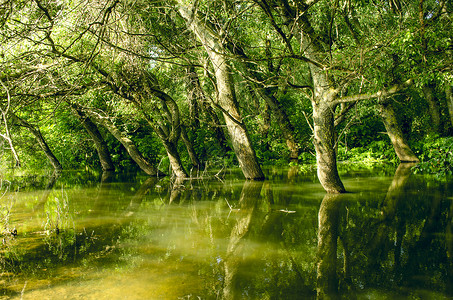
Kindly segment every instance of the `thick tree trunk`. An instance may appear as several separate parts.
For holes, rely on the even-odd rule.
[[[232,79],[229,69],[229,65],[223,54],[224,50],[222,45],[220,37],[198,19],[185,5],[184,1],[179,0],[180,6],[179,11],[183,17],[187,20],[190,28],[200,40],[209,56],[214,69],[217,86],[217,92],[218,106],[222,111],[228,131],[230,135],[233,147],[240,166],[244,175],[248,179],[261,180],[265,177],[257,160],[256,155],[249,138],[244,124],[240,116]]]
[[[31,124],[27,122],[21,118],[15,115],[12,115],[15,120],[22,126],[27,128],[33,135],[36,139],[40,147],[44,152],[49,161],[56,171],[61,171],[62,169],[61,163],[59,161],[55,156],[48,145],[43,136],[39,128],[36,128]]]
[[[182,164],[176,144],[170,141],[167,140],[163,141],[164,149],[165,147],[169,159],[172,170],[176,177],[181,178],[186,178],[187,174]]]
[[[379,103],[379,111],[386,129],[388,135],[394,148],[397,155],[401,162],[418,162],[419,160],[416,156],[412,151],[406,141],[404,137],[401,129],[397,121],[396,115],[391,102]]]
[[[445,89],[447,105],[448,107],[450,123],[453,129],[453,86],[449,84],[447,84]]]
[[[436,132],[440,132],[441,128],[441,120],[439,106],[437,102],[437,100],[434,93],[434,85],[432,84],[426,84],[428,85],[423,85],[422,89],[425,99],[426,100],[428,104],[429,110],[428,112],[431,118],[433,129]]]
[[[336,154],[336,136],[334,126],[334,118],[333,109],[326,100],[321,100],[313,103],[314,138],[314,144],[316,152],[317,168],[318,179],[327,193],[342,193],[346,191],[338,173]]]
[[[122,144],[130,156],[137,164],[141,169],[149,175],[154,176],[158,176],[158,170],[146,160],[130,138],[126,134],[122,132],[106,117],[96,112],[90,110],[86,110],[86,112],[90,118],[99,124],[103,126]]]
[[[340,195],[326,194],[321,204],[318,215],[318,233],[317,256],[317,295],[318,299],[336,299],[338,296],[338,290],[337,263],[337,246],[339,219],[339,211],[341,202]]]
[[[107,145],[97,127],[95,123],[80,110],[76,108],[74,108],[75,113],[81,122],[83,126],[93,140],[95,148],[96,148],[101,165],[103,171],[112,171],[116,169],[112,161]]]

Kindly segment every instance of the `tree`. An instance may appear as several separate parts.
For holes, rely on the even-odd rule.
[[[249,138],[245,125],[241,119],[239,111],[231,74],[229,63],[225,56],[225,50],[221,42],[222,38],[215,32],[203,23],[193,11],[197,7],[189,7],[182,1],[178,1],[179,7],[178,11],[187,22],[189,27],[194,33],[203,45],[210,58],[215,73],[217,93],[217,107],[222,111],[237,159],[244,175],[248,179],[259,180],[264,179],[264,175],[258,162],[252,145]]]

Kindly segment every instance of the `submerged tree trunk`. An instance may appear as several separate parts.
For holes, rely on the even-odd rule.
[[[87,116],[81,110],[74,107],[74,111],[81,122],[83,126],[93,140],[103,171],[112,171],[116,169],[113,163],[106,143],[98,129],[95,123]]]
[[[189,10],[184,1],[179,0],[180,7],[179,12],[187,21],[189,27],[200,40],[209,56],[214,69],[217,86],[217,98],[218,102],[217,106],[222,110],[235,153],[244,176],[248,179],[260,180],[264,179],[264,175],[258,162],[250,140],[247,133],[245,125],[242,121],[239,111],[236,97],[228,62],[223,55],[224,50],[219,36],[203,23]]]
[[[90,117],[98,123],[105,127],[124,147],[130,156],[137,164],[141,169],[149,175],[154,176],[158,176],[158,170],[144,158],[141,152],[137,148],[132,140],[124,133],[117,128],[107,117],[100,114],[94,111],[88,109],[84,111],[88,114],[89,118]]]
[[[36,139],[40,147],[44,152],[49,161],[53,167],[56,171],[61,171],[62,169],[61,163],[59,161],[55,156],[45,140],[40,130],[16,115],[12,115],[15,120],[22,126],[27,128],[33,135]]]
[[[378,104],[379,106],[379,111],[386,129],[388,135],[394,148],[397,155],[401,162],[418,162],[419,160],[416,156],[412,151],[404,138],[403,133],[397,121],[396,117],[395,112],[391,103],[387,101]]]
[[[317,170],[318,178],[327,193],[342,193],[346,191],[339,175],[337,167],[336,150],[336,137],[334,125],[334,118],[333,109],[329,103],[324,103],[320,100],[319,103],[313,103],[314,138],[314,144],[316,152]]]

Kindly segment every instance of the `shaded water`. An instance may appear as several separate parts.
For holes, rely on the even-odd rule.
[[[452,232],[453,198],[453,184],[411,175],[409,167],[363,169],[359,170],[342,165],[342,178],[350,193],[337,196],[325,195],[313,172],[300,173],[295,169],[273,169],[267,171],[267,182],[244,181],[238,171],[230,171],[219,179],[214,178],[171,183],[168,178],[160,180],[139,175],[96,176],[85,173],[64,173],[58,178],[30,178],[25,181],[2,181],[1,212],[3,243],[0,247],[0,299],[294,299],[339,298],[378,299],[446,299],[452,297],[453,236]],[[34,189],[29,186],[30,180],[34,182]],[[16,228],[17,236],[10,234]]]

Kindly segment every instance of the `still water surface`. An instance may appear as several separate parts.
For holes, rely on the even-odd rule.
[[[345,185],[351,193],[338,196],[326,196],[316,178],[315,172],[302,172],[296,169],[268,169],[265,182],[244,181],[238,170],[228,171],[219,178],[212,177],[175,183],[166,178],[160,180],[139,174],[106,174],[102,177],[86,173],[64,173],[58,177],[3,178],[0,201],[3,242],[0,246],[0,299],[311,299],[332,297],[366,299],[452,299],[453,234],[452,230],[453,200],[453,183],[412,175],[408,166],[360,169],[344,165],[340,167]],[[16,229],[17,235],[10,234]]]

